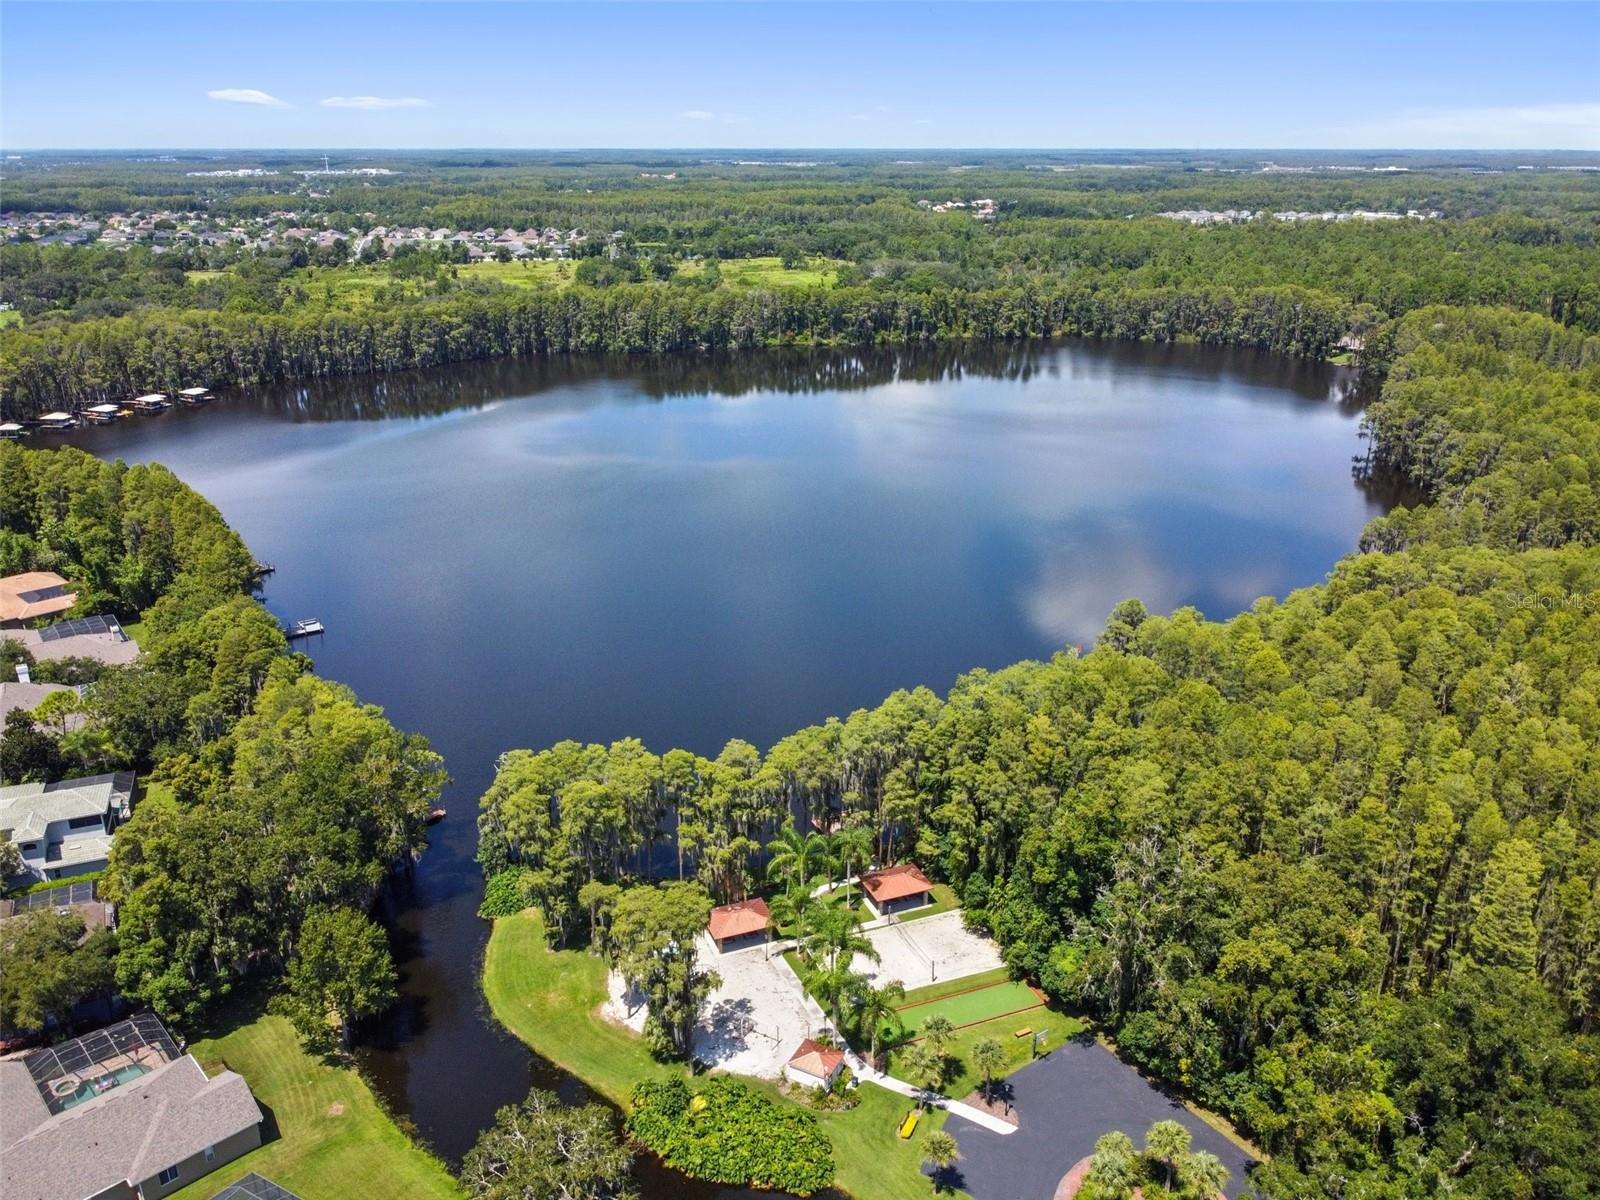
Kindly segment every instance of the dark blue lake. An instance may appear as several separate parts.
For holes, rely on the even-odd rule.
[[[321,618],[329,633],[307,647],[318,667],[434,741],[456,781],[409,907],[397,915],[407,1001],[363,1051],[372,1078],[443,1154],[459,1157],[498,1108],[551,1076],[487,1018],[476,981],[486,927],[473,915],[481,887],[473,860],[475,803],[505,748],[638,735],[659,752],[678,744],[711,755],[732,736],[765,746],[788,731],[923,683],[943,692],[957,674],[1092,641],[1114,603],[1134,595],[1161,612],[1191,603],[1215,618],[1321,579],[1390,498],[1351,478],[1351,458],[1362,451],[1351,373],[1340,368],[1203,348],[1067,343],[909,352],[765,353],[719,359],[518,361],[226,397],[209,407],[77,432],[71,441],[104,456],[163,461],[212,500],[275,572],[265,598],[282,619]]]

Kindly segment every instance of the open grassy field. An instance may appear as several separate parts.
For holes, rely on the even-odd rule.
[[[419,299],[431,293],[434,282],[394,275],[388,264],[352,264],[335,267],[305,267],[286,277],[281,286],[299,297],[290,301],[295,307],[360,311],[380,300]],[[722,286],[736,289],[830,287],[836,282],[839,262],[814,258],[801,267],[785,268],[776,256],[719,261]],[[460,264],[447,268],[456,286],[489,283],[517,288],[566,287],[572,283],[577,263],[570,260],[526,260],[508,262],[488,261]],[[226,272],[218,270],[187,271],[187,279],[195,285],[222,277]],[[704,261],[681,263],[679,272],[691,279],[705,271]],[[0,326],[10,317],[20,321],[20,313],[0,311]]]
[[[410,1141],[379,1104],[364,1080],[352,1069],[327,1064],[305,1053],[288,1022],[281,1017],[244,1014],[231,1028],[189,1047],[209,1072],[227,1066],[245,1077],[278,1136],[272,1141],[175,1194],[179,1200],[205,1200],[250,1170],[258,1172],[307,1200],[338,1200],[375,1195],[445,1200],[463,1195],[443,1164]]]
[[[546,947],[540,918],[532,911],[496,921],[485,958],[484,990],[496,1018],[537,1053],[564,1067],[619,1104],[625,1104],[636,1081],[683,1072],[683,1067],[659,1063],[649,1056],[640,1037],[599,1017],[598,1010],[606,995],[606,967],[600,960],[580,951],[551,951]],[[932,1185],[920,1171],[921,1137],[944,1124],[944,1113],[927,1113],[911,1141],[898,1140],[895,1129],[912,1105],[905,1097],[865,1084],[858,1091],[859,1105],[846,1112],[816,1114],[833,1142],[839,1187],[862,1200],[924,1200]],[[774,1085],[754,1081],[782,1103],[791,1103]]]
[[[724,284],[744,288],[769,287],[832,287],[837,280],[838,268],[844,264],[835,260],[820,258],[810,259],[801,267],[785,268],[777,256],[719,260],[718,268]],[[679,269],[682,274],[691,277],[703,271],[705,266],[702,260],[682,264]]]

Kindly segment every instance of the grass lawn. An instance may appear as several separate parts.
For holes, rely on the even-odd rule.
[[[486,952],[483,986],[492,1011],[499,1022],[537,1053],[576,1075],[620,1106],[627,1103],[635,1082],[667,1077],[682,1070],[653,1060],[639,1035],[603,1019],[597,1010],[607,997],[605,962],[583,951],[552,951],[546,947],[541,920],[532,912],[497,920]]]
[[[20,311],[13,309],[8,309],[4,310],[0,310],[0,328],[4,328],[14,324],[21,324],[23,320],[23,316]]]
[[[1041,1052],[1047,1052],[1080,1035],[1088,1028],[1087,1022],[1081,1018],[1043,1006],[1022,1014],[999,1018],[957,1030],[946,1054],[948,1070],[943,1090],[945,1094],[958,1099],[967,1095],[979,1086],[982,1077],[971,1067],[972,1048],[982,1039],[991,1038],[1000,1043],[1005,1056],[1000,1076],[1008,1075],[1033,1061],[1032,1036],[1017,1038],[1015,1032],[1024,1027],[1046,1034]],[[903,1046],[889,1051],[889,1073],[899,1076]]]
[[[932,1195],[932,1182],[920,1172],[922,1141],[928,1133],[943,1127],[948,1114],[933,1109],[923,1114],[911,1139],[899,1140],[896,1130],[903,1117],[916,1106],[912,1100],[874,1085],[863,1084],[854,1092],[859,1101],[855,1108],[839,1113],[817,1112],[817,1118],[833,1143],[838,1185],[859,1200],[925,1200]]]
[[[931,904],[898,916],[897,920],[901,923],[914,921],[954,910],[960,907],[959,899],[948,884],[940,883],[934,885],[931,893],[934,898]]]
[[[296,288],[304,293],[304,300],[288,300],[290,308],[357,312],[375,305],[379,293],[415,301],[432,294],[433,281],[393,275],[388,263],[303,268],[286,276],[279,285],[292,293]],[[831,287],[836,281],[840,261],[813,258],[800,268],[785,268],[777,256],[719,261],[722,285],[731,289],[768,288]],[[446,266],[459,286],[485,281],[514,288],[565,287],[571,284],[577,264],[575,260],[529,259],[504,262],[491,260]],[[189,271],[186,278],[196,284],[223,276],[226,271]],[[705,271],[704,260],[681,263],[678,272],[691,278]],[[21,313],[0,311],[0,324],[9,316],[21,321]]]
[[[1020,1014],[1041,1004],[1039,996],[1024,983],[1007,979],[956,993],[946,998],[902,1005],[898,1013],[908,1035],[915,1036],[933,1016],[944,1016],[955,1026],[959,1027],[1011,1014]]]
[[[718,268],[723,284],[746,288],[763,287],[832,287],[837,280],[838,268],[843,265],[840,261],[821,258],[808,259],[804,266],[786,269],[777,255],[744,259],[718,260]],[[692,276],[704,271],[704,259],[680,264],[679,272],[686,276]]]
[[[204,1200],[251,1170],[256,1171],[307,1200],[337,1200],[377,1194],[415,1198],[459,1198],[463,1194],[441,1163],[409,1140],[379,1104],[364,1080],[352,1069],[329,1065],[305,1053],[288,1022],[281,1017],[245,1014],[217,1036],[196,1042],[189,1048],[209,1072],[225,1065],[243,1075],[277,1131],[276,1139],[173,1195],[181,1200]]]
[[[175,796],[170,784],[139,779],[136,781],[137,793],[134,803],[135,808],[147,801],[154,800],[172,800]]]
[[[606,965],[582,951],[551,951],[545,945],[541,920],[533,910],[496,921],[486,954],[483,987],[496,1018],[532,1049],[576,1075],[619,1104],[625,1104],[636,1081],[684,1072],[681,1066],[658,1063],[650,1057],[639,1036],[600,1017],[597,1010],[606,997]],[[838,1187],[863,1200],[923,1200],[931,1194],[931,1183],[920,1171],[921,1137],[944,1123],[944,1113],[926,1113],[914,1138],[903,1142],[896,1135],[898,1124],[913,1105],[906,1098],[868,1084],[858,1088],[859,1104],[848,1112],[816,1114],[833,1143]],[[791,1103],[771,1084],[758,1084],[781,1103]]]

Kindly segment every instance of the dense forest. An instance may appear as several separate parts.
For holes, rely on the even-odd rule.
[[[1251,346],[1325,358],[1343,338],[1430,303],[1506,306],[1544,315],[1576,330],[1600,331],[1600,186],[1585,172],[1428,164],[1392,174],[1367,168],[1271,173],[1232,162],[1208,167],[1157,161],[1127,168],[1071,161],[891,162],[864,157],[808,166],[595,160],[482,164],[394,157],[391,178],[325,182],[314,200],[294,175],[243,180],[193,179],[181,167],[91,160],[44,170],[8,169],[6,211],[180,211],[212,223],[267,221],[268,244],[13,244],[0,247],[0,297],[22,320],[0,330],[0,403],[12,419],[194,382],[234,387],[526,354],[706,350],[755,346],[1088,336]],[[460,244],[354,252],[362,233],[387,223],[474,230],[545,226],[578,231],[571,272],[515,278],[462,266]],[[1198,226],[1154,214],[1196,207],[1349,215],[1361,207],[1400,214],[1396,220],[1257,219]],[[714,267],[771,257],[797,269],[792,277],[741,285]],[[994,200],[989,220],[939,203]]]
[[[366,915],[391,871],[406,869],[425,843],[424,821],[444,781],[440,761],[423,739],[402,733],[343,686],[313,676],[306,657],[290,653],[276,620],[249,594],[253,560],[213,506],[162,467],[105,463],[76,450],[31,451],[0,442],[0,574],[35,569],[59,571],[79,590],[78,611],[143,616],[138,661],[111,668],[90,660],[45,660],[34,664],[34,678],[87,684],[82,697],[71,696],[71,724],[12,712],[0,743],[0,779],[49,780],[119,769],[136,770],[143,786],[131,820],[119,829],[101,891],[118,909],[118,930],[76,951],[73,931],[52,913],[8,922],[0,946],[0,1029],[14,1030],[68,1021],[78,1001],[114,990],[189,1028],[244,983],[285,981],[279,1003],[313,1041],[332,1038],[350,1018],[379,1005],[394,977],[386,939]],[[20,642],[0,640],[4,671],[31,656]]]
[[[1338,563],[1328,582],[1216,623],[1189,609],[1158,617],[1132,599],[1117,607],[1092,650],[963,676],[945,698],[921,689],[787,736],[765,752],[734,740],[713,760],[679,749],[658,756],[636,741],[508,752],[483,803],[480,856],[490,872],[512,866],[555,937],[579,936],[595,885],[635,874],[677,821],[677,871],[725,900],[757,887],[763,847],[792,814],[866,831],[879,862],[909,858],[958,889],[971,920],[994,933],[1014,971],[1101,1020],[1124,1054],[1162,1080],[1229,1115],[1272,1156],[1253,1181],[1272,1197],[1587,1197],[1600,1170],[1600,760],[1600,556],[1590,480],[1600,469],[1600,340],[1541,317],[1499,310],[1426,308],[1383,329],[1375,360],[1387,378],[1368,415],[1372,460],[1409,473],[1430,502],[1373,522],[1363,552]]]

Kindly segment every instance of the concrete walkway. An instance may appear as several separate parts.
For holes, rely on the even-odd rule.
[[[929,1107],[943,1109],[976,1125],[1002,1135],[1016,1133],[1016,1128],[1007,1122],[971,1105],[925,1090],[875,1069],[852,1050],[846,1049],[846,1061],[857,1078],[918,1101]]]

